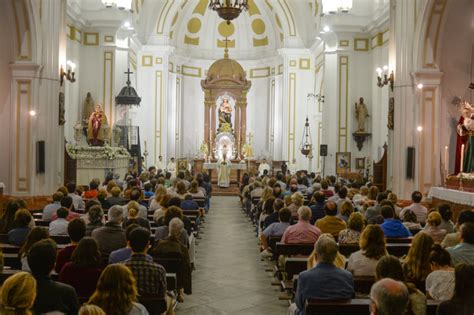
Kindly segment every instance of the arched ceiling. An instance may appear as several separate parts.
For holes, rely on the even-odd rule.
[[[249,0],[249,10],[243,13],[228,26],[216,13],[208,8],[209,0],[183,0],[179,1],[167,0],[144,1],[139,20],[138,32],[141,40],[147,44],[168,44],[175,47],[178,54],[197,58],[214,59],[222,57],[225,37],[228,37],[228,43],[231,57],[241,59],[257,59],[276,55],[276,49],[283,47],[303,47],[307,38],[301,38],[300,34],[307,35],[307,30],[316,31],[314,21],[317,14],[317,0],[300,0],[296,1],[284,0]],[[301,32],[300,27],[308,28]],[[296,11],[298,15],[298,21],[295,17]],[[309,39],[315,37],[310,35]]]

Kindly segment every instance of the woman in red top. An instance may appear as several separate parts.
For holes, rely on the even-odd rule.
[[[78,297],[90,297],[95,290],[99,278],[101,274],[102,270],[99,266],[101,257],[97,243],[92,237],[83,237],[72,254],[71,261],[65,264],[59,274],[59,281],[70,285],[75,288]]]

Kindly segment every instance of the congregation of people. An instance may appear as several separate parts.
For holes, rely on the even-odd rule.
[[[378,187],[362,180],[348,181],[331,176],[325,178],[300,171],[293,174],[269,176],[267,172],[259,176],[244,176],[240,187],[242,207],[255,226],[260,241],[262,258],[275,261],[280,273],[285,267],[285,256],[275,256],[275,247],[270,244],[272,238],[284,244],[315,246],[313,252],[307,259],[307,269],[295,277],[297,286],[293,293],[289,314],[304,314],[306,304],[310,299],[323,300],[347,300],[357,297],[354,281],[359,277],[373,277],[375,282],[370,293],[371,305],[371,314],[409,314],[422,315],[426,314],[428,299],[438,301],[437,314],[474,314],[474,212],[468,209],[460,211],[455,221],[450,205],[444,204],[428,208],[424,206],[422,192],[414,191],[409,202],[400,202],[396,194],[390,191],[379,191]],[[392,242],[410,242],[408,252],[400,258],[388,253]],[[341,255],[340,250],[347,246],[358,247],[347,256]]]
[[[177,304],[184,302],[185,296],[192,293],[192,274],[194,267],[196,236],[209,208],[212,189],[208,174],[199,174],[192,176],[187,172],[181,172],[176,175],[152,167],[138,176],[128,175],[122,180],[110,174],[103,182],[93,178],[88,186],[80,186],[70,182],[53,193],[51,202],[42,209],[28,209],[26,202],[20,199],[9,200],[0,219],[0,234],[5,236],[1,247],[3,251],[17,249],[14,258],[19,260],[22,269],[15,272],[6,264],[8,253],[0,253],[1,267],[8,275],[2,286],[0,314],[43,314],[48,313],[83,314],[173,314]],[[175,285],[170,287],[166,277],[174,274]],[[57,241],[65,239],[68,245]]]

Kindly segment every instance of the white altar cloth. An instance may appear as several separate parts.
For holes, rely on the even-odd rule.
[[[239,169],[237,170],[247,169],[247,164],[243,163],[231,163],[230,165],[230,169]],[[203,169],[218,169],[218,163],[204,163],[203,165]]]
[[[474,207],[474,193],[464,191],[449,189],[441,187],[431,187],[431,188],[428,194],[428,198],[435,198],[459,204],[468,205]]]

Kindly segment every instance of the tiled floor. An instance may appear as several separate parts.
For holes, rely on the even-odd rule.
[[[177,306],[177,314],[205,314],[209,315],[216,314],[272,314],[287,314],[288,302],[278,300],[279,290],[276,286],[271,287],[271,275],[265,272],[265,264],[260,259],[254,229],[241,210],[239,201],[237,197],[212,197],[211,208],[206,220],[201,239],[197,247],[196,270],[193,274],[193,294],[185,297],[185,302]]]

